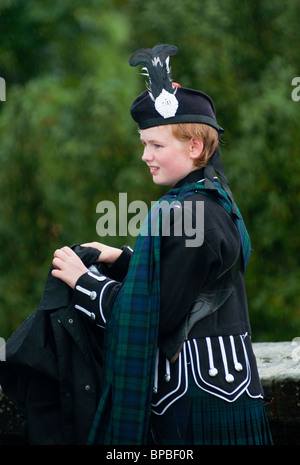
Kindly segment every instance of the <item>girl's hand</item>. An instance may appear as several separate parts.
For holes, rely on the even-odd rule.
[[[72,288],[74,289],[77,281],[80,277],[88,271],[88,269],[83,263],[76,253],[70,248],[66,246],[61,249],[56,250],[54,254],[54,258],[52,263],[55,269],[50,273],[55,277],[63,281]]]
[[[105,263],[109,266],[111,266],[117,259],[121,254],[122,250],[120,249],[105,245],[105,244],[97,242],[93,242],[89,243],[82,244],[80,245],[87,247],[92,247],[97,249],[101,252],[97,261]]]

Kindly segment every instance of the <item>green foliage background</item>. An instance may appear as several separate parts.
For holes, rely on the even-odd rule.
[[[289,340],[300,334],[300,294],[299,181],[300,103],[292,100],[292,79],[300,74],[299,53],[300,45],[299,0],[246,0],[184,0],[177,2],[162,0],[91,0],[66,0],[62,2],[46,0],[2,0],[0,8],[0,76],[6,80],[6,101],[0,104],[0,335],[7,338],[38,305],[55,248],[98,239],[116,246],[134,243],[134,238],[116,237],[99,238],[96,233],[98,201],[112,199],[117,205],[119,192],[128,192],[128,201],[139,199],[149,203],[161,194],[162,188],[153,184],[141,161],[141,147],[129,111],[130,103],[146,86],[137,70],[129,67],[128,58],[136,49],[162,43],[176,44],[181,52],[172,62],[173,78],[183,86],[201,89],[211,95],[216,105],[218,121],[225,129],[222,150],[223,161],[233,191],[251,235],[254,252],[245,275],[254,341]]]

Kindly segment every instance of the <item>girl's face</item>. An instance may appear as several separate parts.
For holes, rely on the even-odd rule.
[[[142,159],[148,166],[153,177],[154,183],[162,185],[174,186],[178,181],[182,179],[192,171],[197,169],[194,163],[194,159],[191,148],[191,141],[180,141],[174,137],[169,126],[158,126],[142,130],[140,130],[140,138],[144,146],[144,151]]]

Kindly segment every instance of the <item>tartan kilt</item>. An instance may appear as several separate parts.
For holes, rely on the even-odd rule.
[[[273,445],[272,439],[262,398],[251,398],[244,392],[235,402],[229,402],[208,393],[196,386],[190,374],[189,379],[189,387],[187,393],[168,408],[162,416],[152,413],[151,418],[149,436],[149,444],[166,445]]]

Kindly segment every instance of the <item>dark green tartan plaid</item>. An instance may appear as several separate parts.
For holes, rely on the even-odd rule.
[[[189,365],[188,370],[188,390],[186,395],[177,400],[175,404],[171,405],[163,415],[152,415],[151,422],[151,435],[153,439],[153,444],[180,446],[193,445],[217,446],[222,445],[271,445],[273,442],[262,398],[252,398],[245,392],[233,402],[228,402],[201,389],[196,384]]]
[[[215,190],[207,189],[204,188],[204,185],[199,183],[187,184],[182,187],[177,189],[173,189],[170,193],[177,194],[185,197],[194,194],[195,192],[212,197],[213,196],[220,205],[230,214],[236,225],[238,229],[241,242],[242,251],[243,255],[243,269],[245,270],[249,260],[251,253],[251,245],[250,238],[245,225],[241,214],[236,204],[234,204],[235,206],[236,215],[232,213],[232,205],[230,200],[227,194],[224,190],[219,182],[215,181],[214,183],[215,187]]]
[[[196,183],[173,189],[158,201],[149,213],[148,218],[145,222],[137,239],[127,275],[110,310],[110,315],[107,320],[105,346],[104,389],[98,407],[90,434],[89,444],[124,445],[147,444],[148,428],[150,414],[155,360],[157,345],[157,337],[160,302],[160,238],[161,223],[159,205],[162,200],[172,201],[177,200],[181,201],[195,192],[200,192],[206,195],[213,195],[230,214],[232,207],[231,203],[220,185],[216,184],[218,195],[213,194],[204,188],[203,184]],[[250,241],[242,219],[235,217],[241,236],[244,252],[245,265],[250,257]]]

